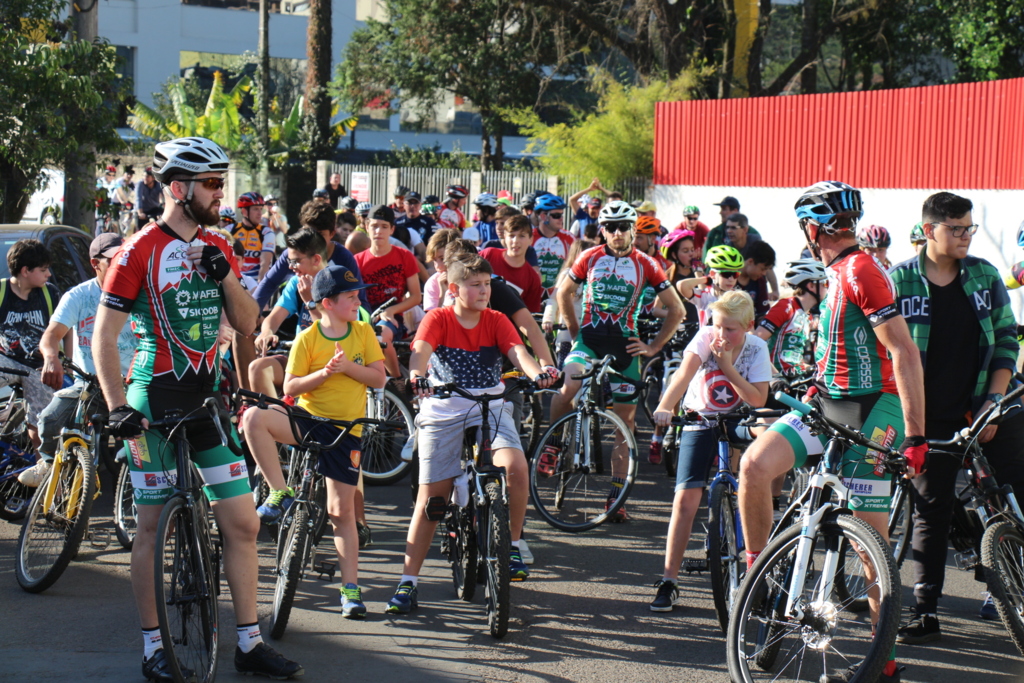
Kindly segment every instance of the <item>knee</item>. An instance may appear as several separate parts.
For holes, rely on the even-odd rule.
[[[255,544],[260,528],[260,522],[254,507],[250,514],[244,514],[235,516],[230,525],[224,532],[225,541],[229,543],[244,544]]]
[[[778,473],[771,472],[765,465],[764,459],[760,453],[748,451],[740,461],[740,481],[749,484],[754,484],[754,483],[766,485],[777,476]]]

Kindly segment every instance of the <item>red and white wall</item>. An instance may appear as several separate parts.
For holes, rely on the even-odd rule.
[[[1024,78],[991,82],[837,94],[659,103],[656,108],[653,200],[658,208],[658,216],[672,228],[681,221],[683,206],[695,203],[701,210],[702,221],[712,227],[720,222],[715,203],[727,195],[735,196],[751,223],[776,250],[779,264],[798,257],[804,241],[792,211],[801,189],[823,179],[847,182],[863,192],[865,212],[861,223],[886,226],[894,238],[888,254],[894,263],[913,256],[908,231],[921,220],[921,204],[931,193],[946,190],[968,197],[975,203],[974,221],[981,226],[970,251],[1002,269],[1024,258],[1024,251],[1016,247],[1016,232],[1024,217]]]

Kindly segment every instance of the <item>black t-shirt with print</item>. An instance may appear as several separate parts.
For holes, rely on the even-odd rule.
[[[59,292],[53,284],[46,283],[52,305],[47,304],[42,288],[32,289],[27,299],[22,299],[13,292],[10,280],[6,284],[3,300],[0,304],[0,353],[8,358],[33,368],[42,368],[42,358],[32,356],[38,348],[41,337],[49,322],[52,308],[56,306],[60,296]]]

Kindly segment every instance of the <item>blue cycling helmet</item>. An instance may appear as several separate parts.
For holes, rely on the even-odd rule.
[[[537,198],[534,204],[534,210],[548,212],[565,209],[565,204],[560,196],[549,194],[537,197]]]
[[[862,215],[862,201],[860,192],[851,186],[838,181],[822,181],[804,190],[795,205],[796,216],[802,228],[809,221],[814,221],[826,234],[833,234],[840,230],[856,228],[856,223]]]

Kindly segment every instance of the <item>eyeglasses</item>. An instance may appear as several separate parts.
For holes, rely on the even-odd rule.
[[[308,256],[304,256],[298,259],[287,259],[288,266],[292,268],[296,267],[304,260],[308,258]]]
[[[226,181],[223,178],[217,177],[204,178],[206,179],[187,178],[175,179],[181,182],[185,182],[189,181],[198,183],[204,187],[205,189],[215,191],[223,189]]]
[[[978,223],[965,226],[956,226],[943,223],[937,223],[937,222],[932,225],[942,225],[950,228],[953,237],[958,238],[963,236],[965,231],[967,231],[969,235],[975,235],[979,227]]]
[[[686,220],[691,221],[695,221],[699,219],[699,215],[694,215],[692,216],[686,216]]]
[[[562,219],[564,213],[560,212],[549,213],[550,218],[558,220]]]
[[[616,222],[612,223],[607,223],[603,225],[603,229],[608,233],[623,232],[629,232],[634,227],[633,223],[627,222]]]
[[[739,273],[734,271],[714,271],[719,275],[724,278],[728,279],[732,279],[737,278]]]

